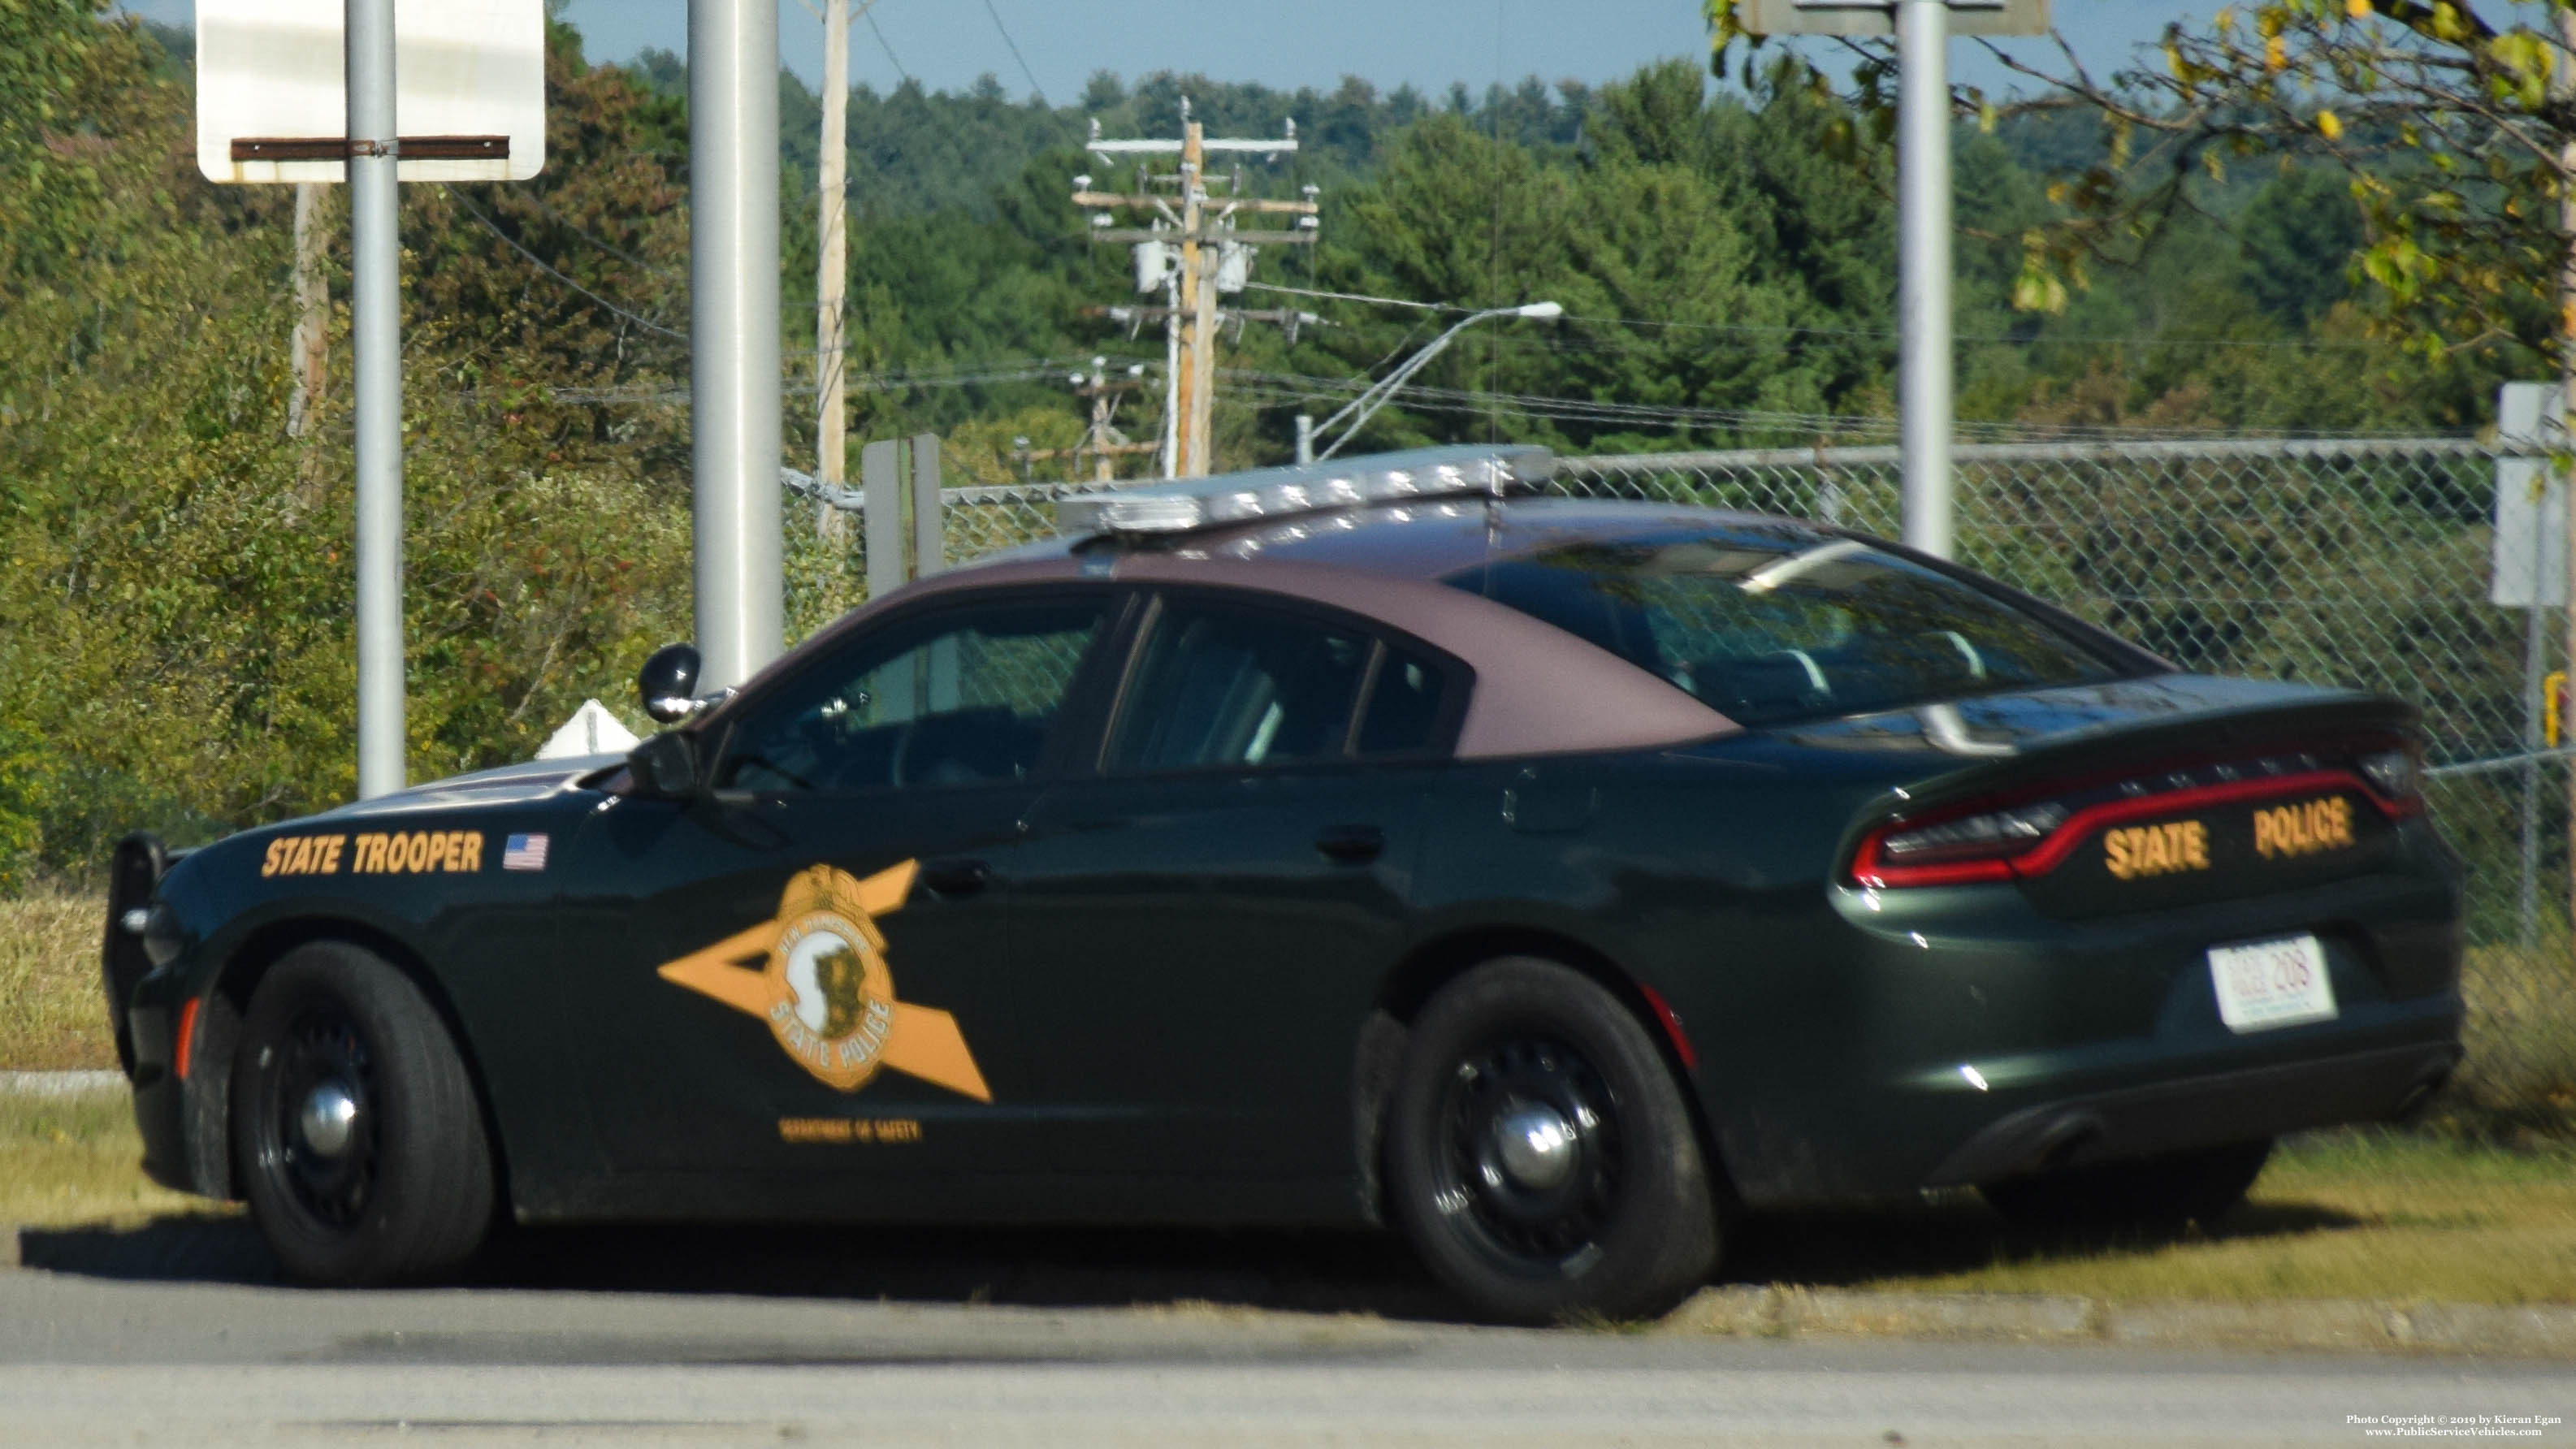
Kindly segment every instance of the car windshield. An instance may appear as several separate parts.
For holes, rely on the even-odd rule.
[[[2072,684],[2115,677],[2122,669],[2064,629],[1970,585],[1862,542],[1784,526],[1572,543],[1479,566],[1445,580],[1559,627],[1662,677],[1743,724],[1766,725],[1896,708],[2004,690]]]

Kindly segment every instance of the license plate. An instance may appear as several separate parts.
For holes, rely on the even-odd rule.
[[[2233,1032],[2244,1033],[2336,1018],[2337,1014],[2322,946],[2316,936],[2304,935],[2213,948],[2207,953],[2221,1019]]]

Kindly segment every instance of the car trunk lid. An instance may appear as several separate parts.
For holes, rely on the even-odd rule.
[[[2051,916],[2087,916],[2259,894],[2367,872],[2384,865],[2398,848],[2396,822],[2419,807],[2411,786],[2414,710],[2398,701],[2338,691],[2180,674],[1989,696],[1777,731],[1779,739],[1810,749],[1867,750],[1893,765],[1910,757],[1922,766],[1861,811],[1846,842],[1844,876],[1854,884],[1889,889],[2011,880]]]

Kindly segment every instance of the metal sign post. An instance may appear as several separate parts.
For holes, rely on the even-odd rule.
[[[2545,616],[2567,606],[2567,488],[2552,459],[2568,447],[2562,385],[2555,382],[2505,383],[2499,388],[2490,595],[2492,604],[2526,611],[2524,666],[2524,750],[2537,751],[2557,744],[2549,735],[2554,701],[2545,685],[2546,643]],[[2538,939],[2538,868],[2541,827],[2541,762],[2526,760],[2521,770],[2519,911],[2521,943],[2532,946]]]
[[[407,783],[402,586],[402,402],[394,0],[346,0],[346,128],[352,235],[352,353],[354,374],[355,531],[357,687],[357,787],[361,799],[391,793]]]
[[[777,9],[775,0],[689,0],[689,37],[695,633],[702,658],[700,689],[736,686],[778,655],[783,646],[781,381]]]
[[[1738,19],[1751,35],[1895,36],[1899,60],[1899,222],[1900,432],[1904,543],[1937,557],[1950,557],[1955,539],[1951,449],[1953,439],[1951,97],[1946,67],[1949,35],[2035,35],[2048,29],[2047,0],[1739,0]]]
[[[198,158],[201,172],[218,184],[348,182],[351,202],[357,777],[361,799],[400,790],[406,782],[405,663],[402,587],[403,477],[398,185],[402,181],[524,180],[539,174],[544,160],[544,24],[542,0],[452,0],[408,7],[399,26],[394,0],[199,0],[197,11]],[[398,132],[398,117],[413,122],[413,134]]]
[[[1899,190],[1900,427],[1903,542],[1937,557],[1950,558],[1955,537],[1951,448],[1954,424],[1952,318],[1950,99],[1947,63],[1949,16],[1945,0],[1898,0],[1900,69]]]

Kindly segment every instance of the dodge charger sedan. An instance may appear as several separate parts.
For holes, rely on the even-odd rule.
[[[1098,494],[1065,505],[1063,537],[900,588],[825,629],[739,687],[701,695],[683,645],[646,667],[647,709],[674,726],[621,758],[497,768],[171,852],[138,835],[120,851],[104,967],[113,1025],[157,1181],[248,1205],[284,1269],[317,1283],[432,1280],[465,1264],[494,1223],[690,1219],[1392,1226],[1475,1314],[1518,1322],[1658,1313],[1706,1280],[1745,1210],[1970,1185],[2016,1220],[2155,1224],[2218,1216],[2243,1197],[2280,1133],[2407,1113],[2458,1063],[2458,866],[2421,813],[2414,713],[2395,700],[2194,674],[1959,566],[1825,524],[1689,507],[1533,497],[1544,452],[1438,449]]]

